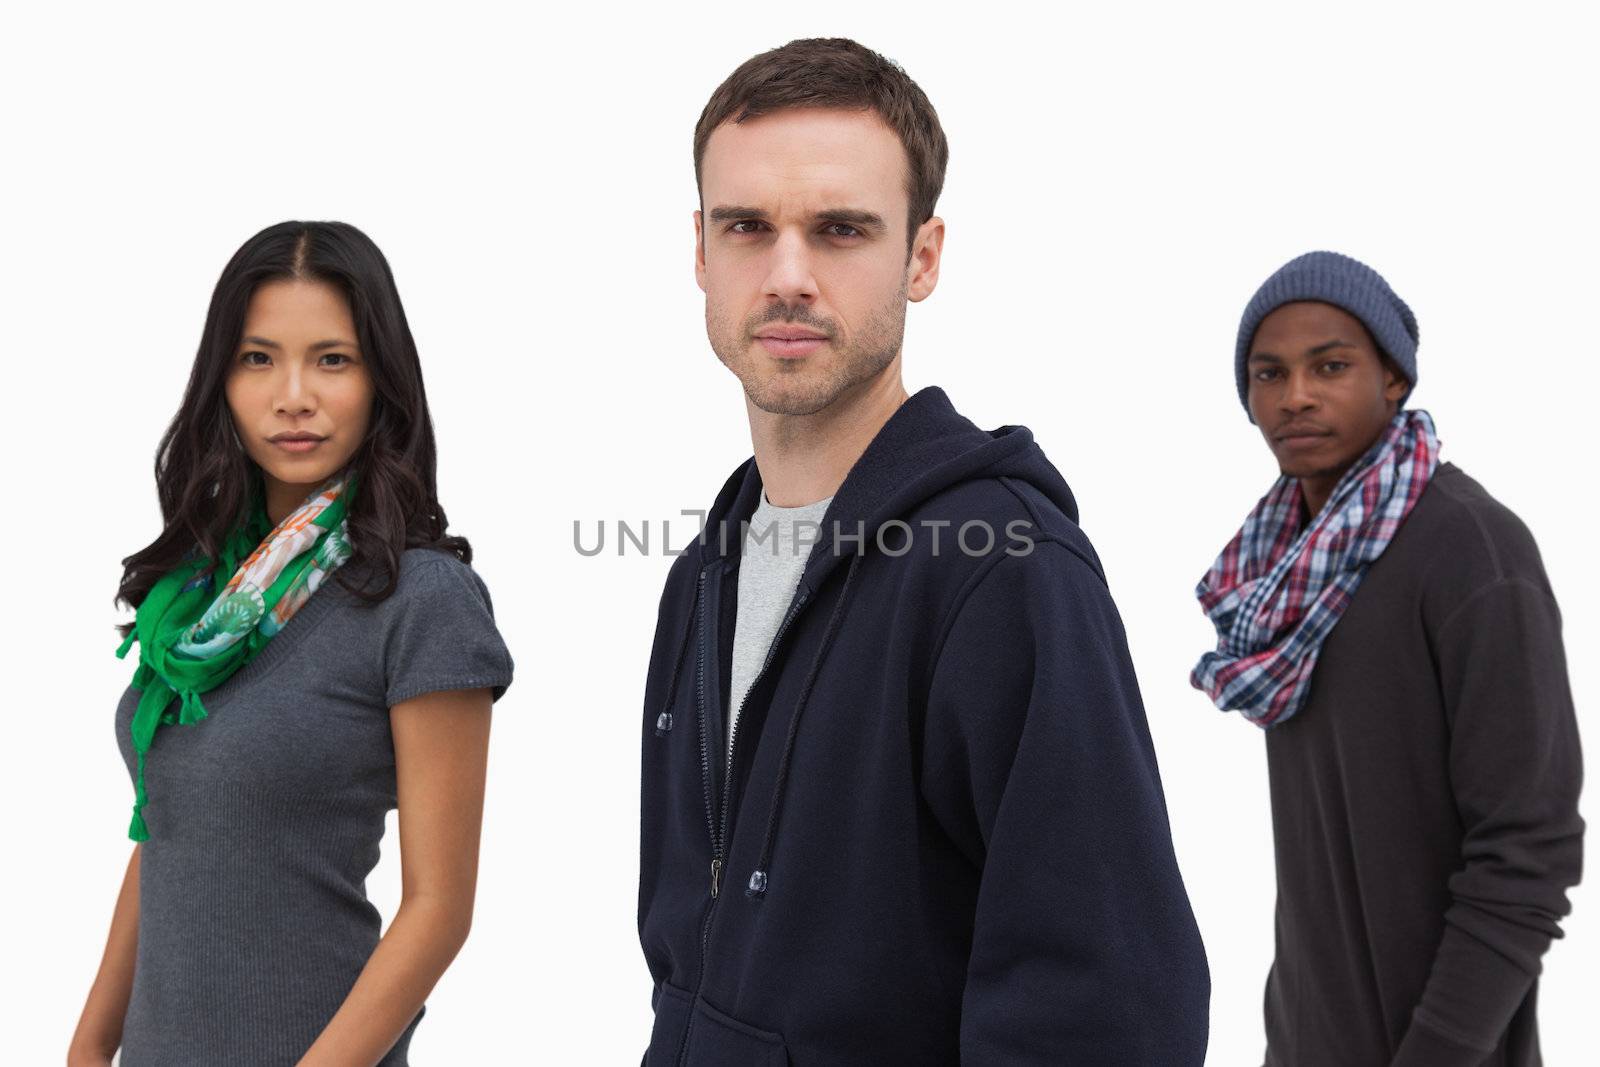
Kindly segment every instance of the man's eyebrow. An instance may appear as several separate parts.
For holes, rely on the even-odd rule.
[[[887,227],[882,216],[869,210],[840,207],[821,210],[815,213],[814,220],[821,223],[842,223],[873,231],[885,231]],[[719,205],[708,211],[707,218],[714,223],[724,223],[747,220],[770,221],[770,214],[763,209],[736,205]]]
[[[1336,338],[1311,348],[1307,353],[1307,357],[1316,357],[1336,348],[1356,348],[1356,344]],[[1284,362],[1283,358],[1270,352],[1258,351],[1250,354],[1247,362],[1258,362],[1276,364],[1280,364]]]
[[[844,223],[862,228],[882,231],[886,228],[883,218],[876,213],[859,209],[838,208],[824,210],[817,213],[816,217],[818,221],[833,223]]]
[[[730,222],[750,219],[766,221],[769,217],[768,213],[760,208],[736,206],[716,206],[709,212],[708,217],[712,222]]]

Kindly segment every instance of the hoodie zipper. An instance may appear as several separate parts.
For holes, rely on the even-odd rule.
[[[724,780],[719,807],[713,808],[710,750],[705,703],[705,678],[707,665],[705,569],[699,573],[699,608],[696,631],[697,651],[696,693],[700,731],[699,741],[703,788],[706,803],[707,821],[713,856],[710,867],[710,900],[702,923],[700,964],[695,993],[697,999],[704,983],[711,927],[719,897],[721,879],[725,866],[725,851],[733,765],[738,729],[749,695],[764,676],[776,649],[792,621],[809,597],[803,587],[791,603],[774,635],[762,664],[744,695],[729,730],[728,756],[724,768]],[[685,1030],[677,1059],[679,1066],[685,1063],[693,1021],[692,1014]]]
[[[713,856],[711,863],[711,900],[719,898],[721,877],[725,866],[728,822],[731,799],[732,772],[741,722],[749,696],[764,676],[775,651],[793,620],[808,599],[808,593],[802,588],[791,603],[774,635],[761,666],[743,696],[729,729],[728,755],[724,767],[723,786],[719,800],[714,800],[711,775],[711,748],[705,710],[705,680],[707,665],[705,574],[703,570],[699,576],[699,617],[697,621],[697,669],[696,690],[700,728],[699,747],[708,830]],[[709,913],[705,929],[709,931]]]
[[[739,727],[744,717],[744,708],[750,694],[763,677],[777,647],[793,619],[807,600],[807,593],[802,588],[795,597],[780,624],[768,649],[762,665],[741,698],[739,709],[730,726],[729,748],[721,800],[719,830],[713,841],[714,855],[713,900],[717,895],[717,878],[723,865],[718,862],[726,852],[733,771]]]
[[[699,722],[699,747],[708,832],[716,854],[716,834],[710,771],[711,767],[707,726],[705,712],[705,684],[707,651],[705,637],[706,615],[706,574],[703,568],[698,575],[697,605],[698,617],[696,627],[697,656],[696,697]],[[717,894],[717,878],[720,871],[720,855],[712,863],[713,882],[712,893],[713,899]]]

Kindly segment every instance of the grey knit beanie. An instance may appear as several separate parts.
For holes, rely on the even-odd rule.
[[[1251,298],[1242,317],[1236,342],[1236,378],[1239,395],[1248,415],[1247,357],[1256,331],[1262,320],[1280,305],[1297,301],[1317,301],[1337,306],[1362,321],[1381,351],[1394,362],[1414,388],[1417,381],[1416,355],[1418,328],[1414,314],[1376,271],[1355,259],[1332,251],[1313,251],[1291,260],[1269,277]]]

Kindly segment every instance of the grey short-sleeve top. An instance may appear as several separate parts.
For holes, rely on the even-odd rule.
[[[197,724],[160,727],[146,761],[148,839],[141,847],[139,932],[135,978],[124,1027],[121,1067],[222,1064],[238,1067],[291,1065],[300,1058],[340,1006],[380,938],[380,915],[366,897],[364,881],[378,860],[386,812],[396,807],[395,763],[388,713],[390,706],[427,692],[488,687],[497,701],[512,680],[513,662],[496,628],[487,588],[470,567],[444,552],[416,548],[403,553],[396,589],[385,601],[369,605],[330,579],[251,662],[202,698],[208,716]],[[131,775],[135,765],[129,730],[139,691],[129,687],[116,710],[116,735]],[[415,1020],[380,1064],[405,1065]]]

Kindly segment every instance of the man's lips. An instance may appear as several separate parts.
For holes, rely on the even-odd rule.
[[[825,335],[813,330],[791,327],[767,327],[756,333],[756,339],[770,355],[782,358],[794,358],[806,355],[814,351],[829,339]]]
[[[1290,427],[1273,432],[1273,441],[1280,446],[1292,449],[1314,447],[1333,437],[1332,431],[1315,427],[1303,426],[1305,427]]]

